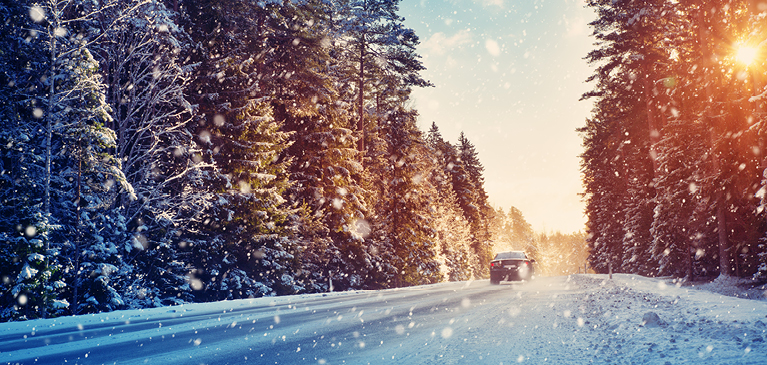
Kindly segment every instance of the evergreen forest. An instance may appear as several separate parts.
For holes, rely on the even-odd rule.
[[[435,122],[421,132],[409,93],[415,88],[434,86],[420,75],[424,68],[415,50],[420,40],[398,13],[398,0],[17,0],[0,2],[0,309],[0,322],[253,297],[363,289],[376,289],[486,278],[496,239],[516,243],[515,249],[533,249],[540,258],[547,254],[565,270],[576,270],[585,259],[585,245],[580,237],[582,251],[562,250],[573,238],[537,239],[515,207],[507,214],[490,206],[484,188],[483,167],[473,144],[463,133],[455,143],[444,140]],[[536,242],[546,241],[549,248],[536,251]]]
[[[767,281],[767,179],[764,173],[767,166],[767,116],[765,112],[767,97],[767,2],[746,0],[678,1],[588,0],[587,5],[595,11],[596,18],[591,24],[595,47],[585,58],[593,67],[592,89],[582,96],[594,103],[592,115],[579,131],[583,139],[582,169],[584,181],[590,266],[599,273],[620,272],[701,280],[722,276],[748,278],[761,282]]]

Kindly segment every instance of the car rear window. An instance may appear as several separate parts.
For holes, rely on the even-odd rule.
[[[516,252],[502,252],[497,254],[495,258],[495,260],[516,259],[526,259],[524,252],[518,252],[514,251]]]

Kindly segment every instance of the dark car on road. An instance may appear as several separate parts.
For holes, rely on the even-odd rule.
[[[491,284],[498,284],[502,281],[515,281],[530,280],[534,274],[534,268],[533,264],[535,260],[529,259],[524,251],[509,251],[498,253],[490,264],[490,280]]]

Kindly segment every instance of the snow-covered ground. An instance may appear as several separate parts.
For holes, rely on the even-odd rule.
[[[767,301],[738,298],[713,292],[725,290],[721,282],[698,287],[685,286],[668,279],[652,279],[631,275],[575,275],[559,277],[541,277],[528,283],[504,283],[492,286],[486,281],[450,283],[380,291],[361,291],[242,300],[0,324],[0,363],[57,364],[145,363],[214,364],[373,364],[386,363],[409,364],[505,364],[528,363],[578,364],[591,363],[641,364],[767,364]]]

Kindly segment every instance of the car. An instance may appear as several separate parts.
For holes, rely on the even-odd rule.
[[[529,281],[534,276],[534,266],[535,260],[528,258],[525,252],[521,251],[498,252],[490,264],[490,283],[496,285],[505,280],[512,281]]]

